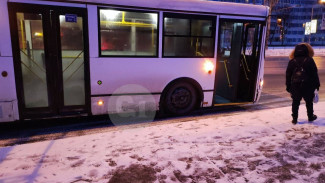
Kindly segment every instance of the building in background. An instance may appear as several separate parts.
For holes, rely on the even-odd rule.
[[[320,1],[322,0],[279,0],[278,4],[272,9],[271,18],[271,23],[269,40],[268,42],[269,46],[293,46],[301,42],[310,42],[314,46],[325,46],[325,23],[323,25],[322,22],[325,22],[325,4]],[[264,4],[264,0],[215,0],[217,1],[232,2],[241,3],[260,4]],[[314,33],[310,33],[309,23],[312,19],[317,20],[316,27]]]

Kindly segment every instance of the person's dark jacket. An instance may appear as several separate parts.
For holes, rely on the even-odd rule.
[[[304,82],[303,88],[300,88],[301,91],[294,91],[296,92],[300,92],[304,93],[308,92],[314,92],[315,89],[319,90],[320,84],[319,78],[318,75],[318,71],[315,63],[313,59],[314,58],[309,57],[308,50],[308,48],[304,45],[297,45],[295,49],[294,55],[294,59],[290,60],[286,71],[286,90],[290,93],[297,89],[292,87],[291,84],[291,78],[294,71],[297,66],[297,64],[303,64],[302,66],[305,71],[307,77],[305,78],[308,80]]]

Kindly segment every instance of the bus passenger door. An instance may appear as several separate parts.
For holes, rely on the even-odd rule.
[[[244,23],[244,34],[241,52],[240,72],[238,85],[237,100],[245,102],[252,102],[254,97],[255,92],[256,82],[258,71],[260,51],[260,43],[261,45],[260,39],[262,34],[262,30],[263,26],[258,23]]]
[[[240,23],[223,20],[221,20],[219,30],[217,65],[216,73],[215,86],[214,103],[217,104],[232,103],[236,102],[239,71],[240,57],[241,48],[243,33],[243,28],[244,24]]]
[[[214,104],[234,103],[253,102],[258,71],[261,39],[262,31],[262,24],[257,22],[252,22],[229,20],[221,20],[219,30],[218,52],[217,59],[217,66],[215,83]]]
[[[57,9],[53,14],[52,19],[56,20],[55,31],[57,43],[58,43],[54,49],[56,49],[57,57],[57,76],[58,82],[57,87],[58,93],[58,104],[57,109],[59,114],[72,113],[85,113],[88,111],[89,103],[89,85],[88,42],[88,36],[87,27],[88,25],[86,15],[86,9],[70,8],[68,9]]]
[[[89,82],[87,28],[87,12],[85,8],[64,7],[37,5],[14,3],[8,3],[9,7],[11,32],[12,38],[17,91],[20,116],[21,119],[33,119],[75,114],[88,113],[89,109]]]

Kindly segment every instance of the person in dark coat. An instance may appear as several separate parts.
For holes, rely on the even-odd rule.
[[[311,122],[317,119],[317,115],[314,115],[313,107],[313,103],[314,93],[315,89],[319,90],[320,84],[317,67],[313,59],[314,52],[311,46],[307,43],[299,43],[295,48],[289,58],[291,59],[288,64],[286,72],[286,90],[291,94],[292,102],[292,119],[293,117],[292,123],[296,125],[298,118],[298,112],[302,97],[305,101],[307,110],[308,120]],[[304,79],[302,83],[298,85],[293,81],[293,77],[296,76],[297,68],[299,68],[303,71]]]

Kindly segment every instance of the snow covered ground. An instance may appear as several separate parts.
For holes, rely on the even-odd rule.
[[[325,102],[321,102],[315,105],[315,113],[320,118],[312,124],[307,122],[305,106],[301,105],[300,109],[299,124],[291,125],[291,107],[252,111],[237,112],[226,116],[201,118],[197,120],[169,123],[153,123],[149,125],[135,125],[118,127],[114,130],[104,133],[87,135],[56,140],[33,143],[0,148],[0,183],[37,182],[110,182],[132,183],[143,182],[255,182],[325,182]]]

